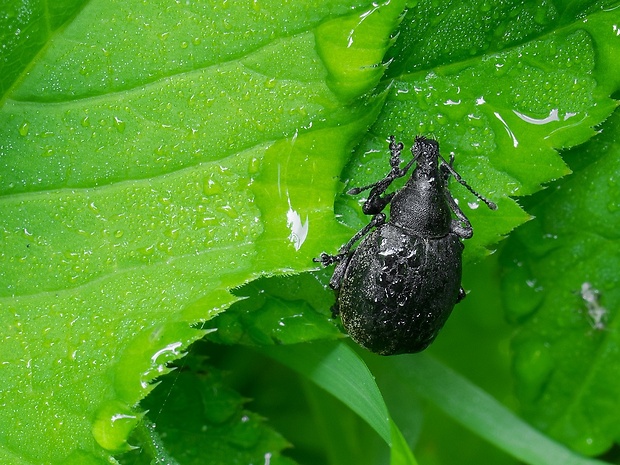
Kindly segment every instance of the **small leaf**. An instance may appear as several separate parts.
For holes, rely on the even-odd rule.
[[[216,330],[209,335],[209,340],[217,343],[261,346],[298,343],[322,339],[336,339],[344,336],[334,322],[329,320],[329,308],[325,306],[326,298],[331,298],[333,292],[325,287],[315,274],[306,273],[298,275],[276,278],[261,278],[234,291],[235,295],[244,299],[235,303],[225,312],[208,322],[204,327]]]
[[[329,72],[328,81],[333,90],[344,99],[349,100],[372,90],[379,82],[384,72],[382,61],[386,52],[392,43],[389,37],[400,21],[402,12],[406,2],[402,0],[392,0],[374,4],[372,9],[361,14],[357,13],[327,21],[320,25],[317,30],[317,45],[318,51]],[[383,43],[376,42],[378,37],[383,39]]]
[[[184,370],[163,380],[161,387],[143,401],[141,405],[149,410],[149,416],[158,424],[143,423],[135,435],[142,449],[123,455],[121,464],[132,464],[169,463],[174,460],[185,465],[202,465],[232,463],[269,463],[279,465],[291,465],[295,462],[281,455],[282,450],[289,446],[285,439],[267,426],[262,418],[244,408],[245,401],[238,393],[226,386],[222,374],[216,369],[203,362],[192,371]]]
[[[620,391],[617,380],[620,375],[620,335],[617,312],[620,305],[617,274],[620,258],[617,236],[620,225],[620,191],[616,177],[620,169],[620,114],[616,112],[605,124],[599,137],[567,154],[577,167],[575,174],[559,183],[532,209],[537,219],[522,229],[509,244],[504,258],[510,270],[504,280],[505,303],[508,317],[521,328],[513,343],[518,393],[526,416],[537,426],[559,440],[588,455],[601,454],[620,440],[620,429],[616,420],[620,414]]]

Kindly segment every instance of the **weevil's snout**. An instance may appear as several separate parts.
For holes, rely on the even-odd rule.
[[[432,171],[438,168],[438,164],[439,146],[438,142],[432,139],[428,139],[424,137],[419,136],[415,138],[415,142],[411,150],[414,157],[417,161],[418,167],[425,171]]]
[[[412,152],[416,153],[425,154],[429,153],[436,156],[439,152],[439,145],[436,140],[430,139],[420,136],[415,138],[414,146],[412,148]]]

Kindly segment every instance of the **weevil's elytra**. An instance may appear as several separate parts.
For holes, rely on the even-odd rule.
[[[449,316],[453,308],[466,294],[461,286],[462,253],[464,247],[461,239],[469,239],[474,234],[470,222],[455,202],[447,188],[447,182],[450,175],[491,208],[496,209],[496,205],[475,192],[452,168],[453,159],[448,163],[440,156],[438,142],[421,137],[416,138],[412,151],[413,159],[400,169],[403,145],[390,136],[391,170],[386,177],[368,186],[352,189],[348,192],[354,195],[369,189],[370,194],[363,206],[364,214],[373,215],[371,222],[343,245],[336,256],[323,253],[315,261],[327,266],[337,264],[330,282],[337,296],[333,314],[340,314],[343,325],[352,339],[373,352],[384,355],[418,352],[425,349],[435,338]],[[415,162],[416,166],[403,188],[393,193],[384,193],[395,179],[405,176]],[[381,212],[390,204],[390,218]],[[361,239],[360,244],[352,251],[353,245]]]

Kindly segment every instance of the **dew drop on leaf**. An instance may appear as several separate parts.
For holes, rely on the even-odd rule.
[[[18,130],[20,135],[23,136],[24,136],[28,135],[29,129],[29,124],[28,122],[24,122],[19,128]]]
[[[258,173],[260,168],[260,159],[256,157],[252,157],[249,162],[248,167],[248,173],[251,175]]]
[[[117,401],[108,401],[103,404],[96,414],[92,429],[93,436],[99,445],[105,449],[117,452],[130,450],[133,448],[126,442],[126,438],[140,420],[141,416],[132,411],[129,407]]]
[[[119,133],[124,133],[126,125],[126,123],[119,118],[115,116],[114,119],[114,124],[116,128]]]
[[[221,184],[211,178],[203,180],[203,194],[209,196],[217,195],[222,193],[223,189]]]
[[[238,217],[238,213],[235,208],[229,205],[223,205],[225,206],[218,207],[218,211],[220,211],[224,213],[230,218],[234,219]]]

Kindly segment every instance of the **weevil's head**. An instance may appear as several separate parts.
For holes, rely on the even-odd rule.
[[[437,141],[417,136],[412,151],[417,166],[402,189],[396,193],[392,199],[390,209],[390,221],[394,224],[428,238],[443,237],[450,232],[452,219],[450,207],[447,202],[445,186],[445,178],[439,167],[439,146]]]
[[[417,165],[416,169],[421,172],[427,175],[432,175],[438,172],[439,162],[438,164],[439,150],[439,145],[437,141],[432,139],[428,139],[419,135],[415,140],[415,142],[411,150],[414,157],[415,157]]]

